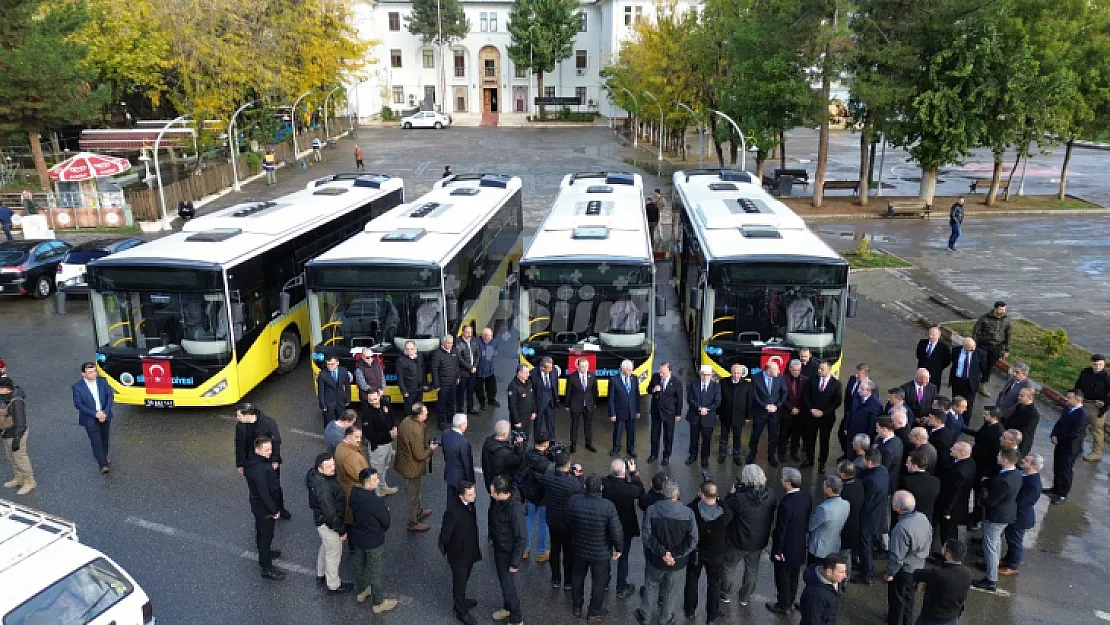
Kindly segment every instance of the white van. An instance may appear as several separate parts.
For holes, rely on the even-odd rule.
[[[95,549],[79,543],[74,523],[4,500],[0,500],[0,590],[0,625],[154,625],[155,619],[149,598],[136,581],[108,557]]]

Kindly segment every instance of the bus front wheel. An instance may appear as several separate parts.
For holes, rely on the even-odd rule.
[[[286,331],[281,334],[278,347],[278,360],[277,373],[284,374],[293,370],[299,362],[302,347],[300,338],[293,332]]]

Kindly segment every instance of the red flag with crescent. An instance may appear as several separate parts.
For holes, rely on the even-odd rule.
[[[792,356],[792,352],[787,349],[781,349],[764,347],[761,353],[761,369],[766,369],[769,363],[773,362],[777,364],[779,369],[780,373],[785,373],[789,362]]]
[[[173,394],[173,389],[171,364],[168,359],[143,359],[142,364],[145,388],[148,395],[158,395]]]

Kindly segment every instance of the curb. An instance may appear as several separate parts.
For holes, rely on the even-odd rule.
[[[1033,210],[983,211],[966,213],[966,217],[1001,217],[1026,216],[1105,214],[1110,214],[1110,209],[1094,207],[1090,209]],[[883,214],[873,213],[835,213],[833,214],[798,214],[805,220],[811,220],[818,221],[840,219],[890,219]],[[922,218],[926,220],[948,220],[947,215]]]

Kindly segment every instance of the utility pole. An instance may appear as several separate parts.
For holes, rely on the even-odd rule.
[[[442,0],[437,0],[437,41],[439,48],[440,65],[439,69],[440,85],[441,92],[437,98],[440,103],[445,102],[445,92],[446,88],[445,77],[443,41],[442,30]],[[443,105],[439,103],[439,112],[444,113],[446,112]]]

